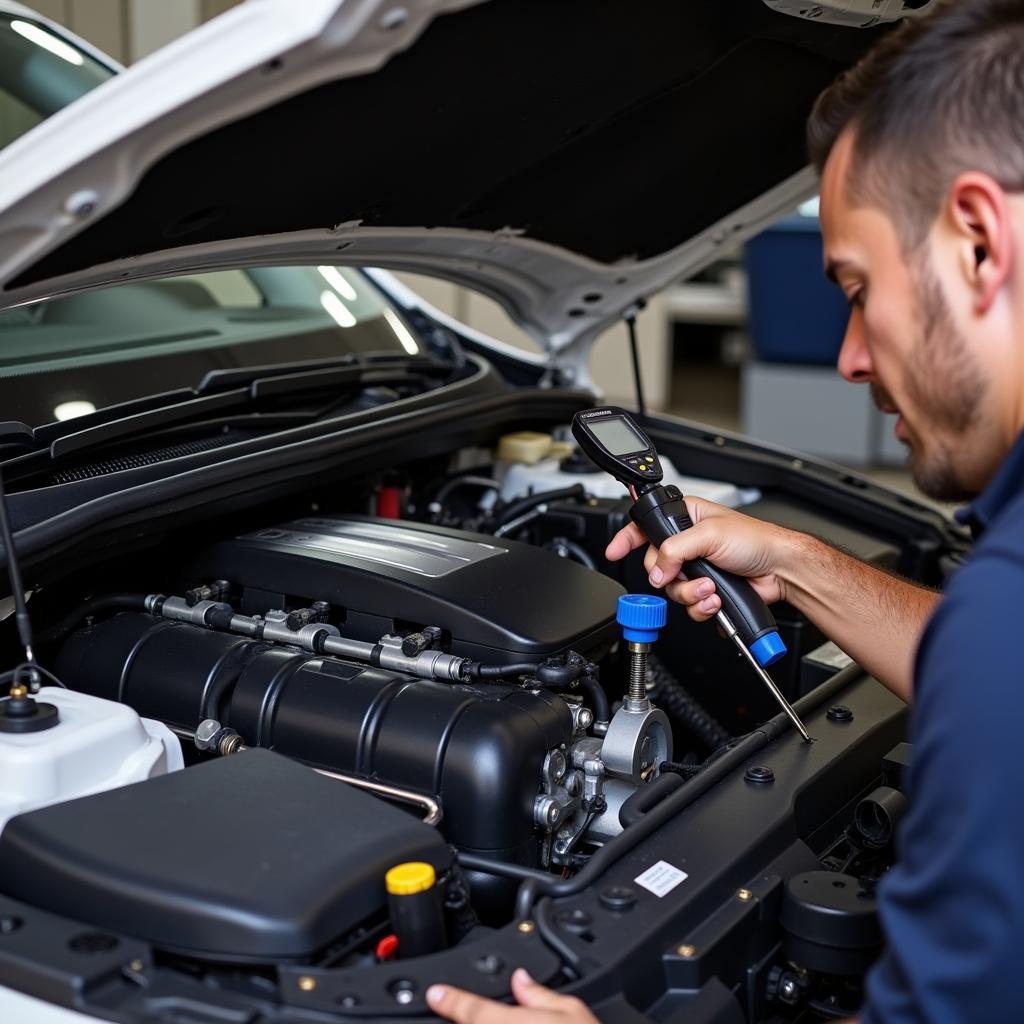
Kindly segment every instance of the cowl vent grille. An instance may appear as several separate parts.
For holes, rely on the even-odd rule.
[[[63,484],[97,477],[142,467],[185,456],[197,454],[237,442],[241,439],[237,433],[232,432],[146,451],[123,455],[54,472],[51,476],[51,484]]]

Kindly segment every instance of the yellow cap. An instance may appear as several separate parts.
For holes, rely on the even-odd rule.
[[[532,465],[550,456],[553,440],[550,434],[527,431],[522,431],[504,435],[500,438],[497,447],[496,456],[499,461],[524,463]]]
[[[392,895],[411,895],[428,890],[434,886],[436,879],[436,872],[431,864],[423,862],[406,862],[390,869],[385,876],[385,881],[387,892]]]

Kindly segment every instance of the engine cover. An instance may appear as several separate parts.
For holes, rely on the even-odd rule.
[[[385,910],[384,874],[390,867],[407,860],[429,861],[439,875],[450,866],[451,855],[436,830],[362,792],[267,751],[253,750],[146,781],[11,818],[0,839],[0,874],[3,890],[41,908],[67,913],[94,926],[147,939],[165,950],[228,961],[289,959],[310,956]]]
[[[495,858],[530,863],[536,859],[534,808],[546,752],[571,740],[574,722],[567,704],[558,695],[501,685],[437,683],[166,620],[144,613],[124,613],[74,635],[63,647],[56,668],[71,687],[131,705],[142,714],[192,731],[202,719],[214,718],[239,732],[247,745],[269,748],[307,763],[438,797],[444,811],[444,835],[460,848]]]
[[[592,657],[617,639],[614,617],[617,598],[625,591],[609,578],[549,552],[515,541],[428,525],[365,517],[316,517],[258,530],[200,551],[188,564],[180,589],[220,577],[241,590],[240,611],[260,615],[271,609],[301,607],[322,599],[332,605],[332,617],[346,637],[375,642],[385,633],[404,633],[434,624],[444,630],[444,648],[453,654],[497,664],[533,661],[570,649]]]

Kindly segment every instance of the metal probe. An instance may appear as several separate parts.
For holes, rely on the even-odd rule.
[[[716,616],[716,620],[728,636],[736,645],[772,694],[782,709],[803,737],[804,741],[810,743],[812,740],[801,720],[784,695],[765,670],[756,660],[739,635],[737,629],[724,611],[719,611]]]

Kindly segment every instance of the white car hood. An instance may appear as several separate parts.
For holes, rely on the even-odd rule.
[[[93,90],[0,152],[0,307],[117,282],[220,267],[329,262],[412,270],[440,276],[492,296],[552,354],[592,339],[639,300],[713,260],[721,248],[749,236],[814,192],[814,175],[803,166],[802,125],[814,95],[885,28],[863,30],[790,17],[757,0],[721,0],[697,5],[655,0],[639,5],[572,0],[248,0]]]

